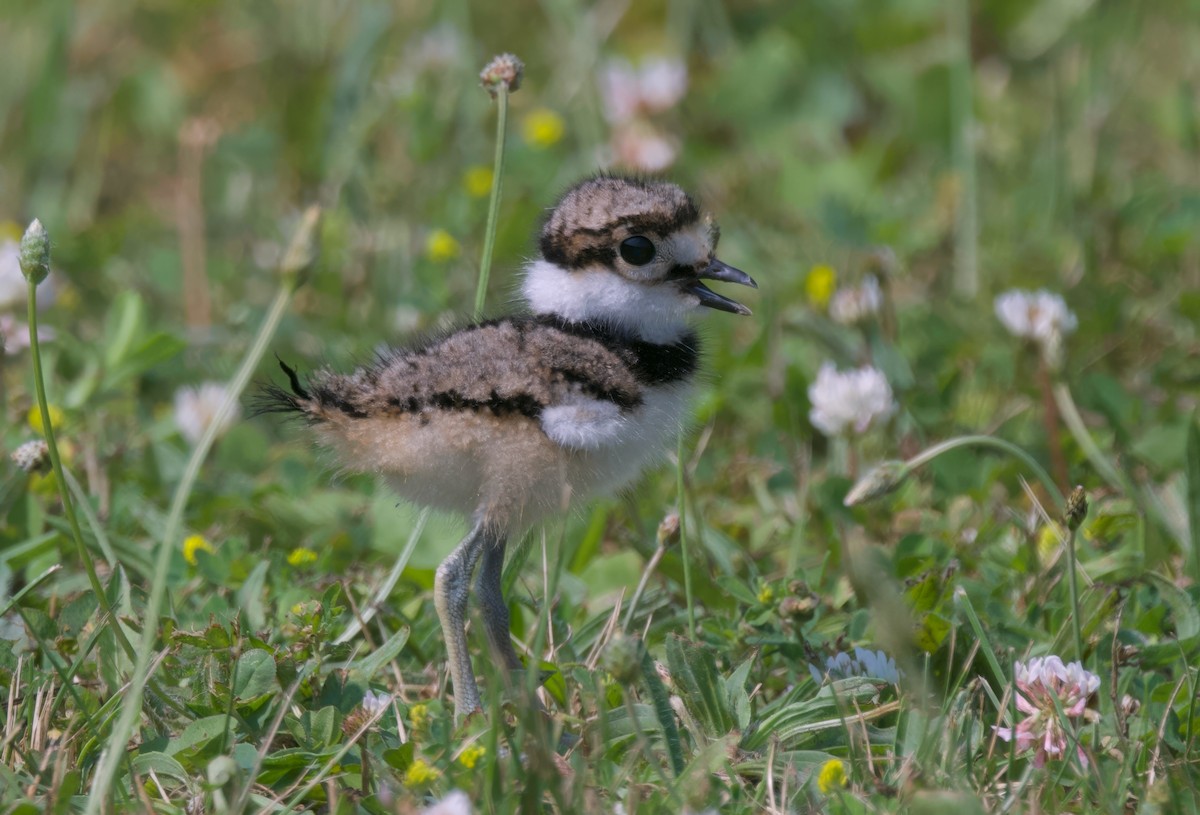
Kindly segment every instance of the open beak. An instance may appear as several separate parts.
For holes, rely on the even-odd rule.
[[[707,279],[740,284],[757,289],[757,283],[747,274],[714,258],[697,274],[696,279],[685,282],[683,289],[699,297],[700,305],[740,315],[751,315],[751,310],[744,305],[710,290],[701,280]]]

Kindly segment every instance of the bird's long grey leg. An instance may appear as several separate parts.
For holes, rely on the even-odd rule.
[[[437,568],[435,576],[434,594],[435,604],[444,635],[455,700],[456,719],[461,719],[480,708],[480,700],[467,646],[465,627],[472,574],[481,554],[488,546],[489,536],[484,523],[481,519],[467,536]]]
[[[478,578],[477,589],[488,639],[495,653],[502,659],[504,666],[510,670],[520,669],[522,664],[512,644],[510,633],[510,621],[509,610],[502,594],[502,576],[506,539],[503,535],[497,535],[488,541],[482,554],[482,562]]]

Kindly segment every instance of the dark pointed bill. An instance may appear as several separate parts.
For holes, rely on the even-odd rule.
[[[747,274],[714,258],[705,269],[698,274],[699,279],[686,283],[684,289],[699,297],[700,305],[740,315],[751,315],[751,310],[741,303],[716,293],[703,284],[700,279],[708,279],[739,284],[757,289],[757,283]]]

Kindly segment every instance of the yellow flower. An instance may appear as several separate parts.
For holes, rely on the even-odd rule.
[[[442,229],[436,229],[431,232],[426,240],[425,249],[426,256],[434,262],[441,263],[451,260],[459,254],[460,246],[457,240],[448,232]]]
[[[805,280],[806,295],[810,303],[815,307],[821,309],[826,308],[836,288],[837,275],[833,267],[823,264],[817,264],[810,269]]]
[[[45,435],[42,417],[39,406],[35,403],[30,409],[27,417],[29,426],[40,435]],[[66,417],[64,411],[56,405],[50,404],[48,410],[52,428],[57,431],[63,426]]]
[[[774,594],[773,590],[770,585],[764,582],[761,586],[758,592],[757,598],[760,603],[765,605],[770,603],[773,600]]]
[[[537,108],[526,114],[522,121],[522,134],[525,141],[531,146],[538,149],[544,149],[552,146],[562,139],[565,129],[565,124],[561,116],[548,108]]]
[[[491,190],[493,179],[493,172],[491,167],[484,165],[477,165],[468,169],[463,176],[463,185],[470,196],[480,198],[488,196]]]
[[[24,234],[24,229],[19,225],[11,221],[2,221],[0,224],[0,242],[6,241],[19,242]]]
[[[214,552],[213,548],[209,542],[203,537],[199,535],[191,535],[186,538],[183,543],[183,552],[185,560],[192,565],[197,565],[197,552],[202,551],[210,553]]]
[[[310,549],[302,547],[298,547],[293,549],[287,556],[287,560],[288,564],[294,567],[301,567],[315,562],[318,558],[317,553]]]
[[[464,767],[468,769],[473,769],[480,758],[482,758],[487,752],[485,747],[477,743],[473,743],[462,751],[458,758],[458,762]]]
[[[1062,530],[1055,524],[1043,524],[1037,533],[1036,544],[1038,556],[1043,563],[1049,560],[1060,545],[1064,536]]]
[[[427,704],[417,704],[409,707],[409,715],[411,727],[415,730],[423,729],[428,723],[429,716]]]
[[[28,484],[30,493],[43,498],[55,498],[58,494],[58,482],[53,470],[42,473],[35,473],[31,474]]]
[[[416,787],[423,786],[436,780],[441,776],[441,772],[427,763],[422,759],[415,759],[405,772],[403,782],[406,787]]]
[[[838,759],[831,759],[823,764],[820,770],[818,778],[818,787],[821,793],[826,795],[835,789],[847,786],[847,781],[844,762]]]

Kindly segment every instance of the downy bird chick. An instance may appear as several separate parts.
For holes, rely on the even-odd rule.
[[[510,638],[508,609],[500,588],[506,540],[575,501],[619,489],[665,453],[682,426],[700,352],[699,341],[687,320],[700,307],[747,315],[748,308],[707,288],[704,279],[757,287],[751,277],[714,257],[719,231],[691,197],[674,184],[603,175],[570,187],[550,213],[539,234],[540,257],[527,265],[521,291],[530,313],[473,324],[420,345],[387,351],[373,364],[348,374],[317,370],[305,383],[285,364],[292,390],[270,389],[270,410],[299,412],[346,469],[381,474],[401,496],[415,503],[463,514],[474,522],[471,531],[436,570],[435,602],[444,634],[458,718],[479,709],[480,699],[466,644],[465,626],[471,577],[479,564],[477,591],[489,642],[507,669],[522,667]]]

